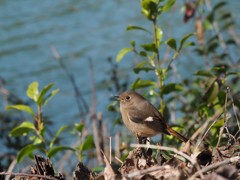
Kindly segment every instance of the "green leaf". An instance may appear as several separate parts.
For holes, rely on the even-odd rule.
[[[37,148],[38,150],[38,146],[36,145],[30,144],[28,145],[27,145],[20,150],[17,155],[17,162],[19,163],[27,156],[33,155],[32,154]]]
[[[120,62],[125,55],[131,51],[132,51],[132,48],[126,47],[128,48],[122,48],[124,49],[120,50],[116,57],[116,61],[119,62]]]
[[[155,20],[156,20],[158,13],[158,5],[156,1],[157,0],[141,0],[142,12],[148,19],[152,21]]]
[[[183,48],[185,48],[189,46],[195,46],[195,43],[193,42],[188,42],[184,44]]]
[[[93,137],[92,135],[88,135],[85,140],[83,144],[81,149],[82,151],[89,150],[95,147]]]
[[[193,33],[191,33],[186,35],[181,39],[180,44],[179,51],[183,48],[186,41],[187,40],[192,36],[196,34]]]
[[[53,83],[50,84],[44,87],[41,91],[39,96],[37,100],[37,104],[40,105],[42,104],[43,98],[49,90],[50,88],[51,90],[51,87],[55,84]]]
[[[36,102],[37,102],[38,96],[39,96],[38,85],[39,85],[38,82],[35,81],[31,83],[28,87],[27,92],[27,96]]]
[[[134,49],[135,46],[135,41],[133,40],[129,43],[131,44]]]
[[[142,62],[137,64],[137,67],[133,69],[136,74],[137,74],[141,71],[143,71],[147,72],[155,69],[147,62],[145,61]]]
[[[171,38],[167,40],[166,43],[168,46],[176,51],[177,51],[177,44],[175,39],[173,38]]]
[[[223,2],[220,2],[214,6],[212,12],[213,10],[213,12],[226,5],[228,3],[221,1]]]
[[[172,92],[180,91],[184,90],[183,89],[182,85],[174,83],[170,83],[170,84],[164,86],[161,92],[163,94],[168,94]]]
[[[169,11],[170,8],[175,4],[176,0],[168,0],[164,5],[162,8],[162,12],[166,12]]]
[[[78,123],[77,123],[74,125],[76,130],[80,133],[82,133],[83,127],[84,129],[84,124]]]
[[[59,92],[59,89],[56,89],[52,91],[47,97],[43,99],[43,102],[42,102],[44,106],[49,102],[49,100]]]
[[[35,115],[31,107],[30,107],[26,105],[20,105],[22,104],[18,105],[11,105],[6,107],[6,110],[12,109],[21,110],[19,111],[24,111],[34,116]]]
[[[226,73],[226,76],[231,76],[232,75],[236,76],[240,76],[240,72],[230,72]]]
[[[138,26],[128,26],[126,30],[128,31],[133,30],[139,30],[144,31],[150,34],[152,34],[150,31],[142,27]]]
[[[157,87],[157,85],[154,81],[146,80],[137,79],[131,86],[131,89],[138,89],[152,86],[153,87]]]
[[[19,136],[25,135],[32,131],[36,131],[34,124],[30,122],[23,122],[18,126],[16,127],[12,130],[11,131],[9,135],[12,136],[16,137]]]
[[[157,27],[156,32],[156,37],[158,41],[157,47],[159,47],[162,40],[163,32],[161,28],[159,27]]]
[[[52,148],[47,152],[47,156],[50,158],[56,155],[58,152],[68,150],[74,151],[76,150],[72,148],[67,146],[59,146]]]
[[[212,26],[211,20],[210,22],[207,18],[203,23],[204,27],[204,29],[208,30],[212,30],[213,28],[213,24]]]
[[[30,136],[29,139],[34,142],[31,144],[38,145],[36,144],[41,144],[42,143],[42,139],[37,136],[33,135],[34,136]]]
[[[235,22],[233,21],[231,21],[227,23],[220,28],[221,32],[222,31],[226,29],[229,28],[234,25],[235,25]]]
[[[232,17],[231,13],[227,13],[223,14],[220,18],[220,20],[223,20],[221,21],[228,19],[228,18],[232,18]]]
[[[213,102],[218,95],[219,91],[219,86],[217,82],[215,81],[207,93],[208,94],[204,94],[208,97],[205,98],[207,98],[207,102],[209,103],[213,103]]]
[[[139,54],[140,56],[147,57],[147,53],[144,51],[140,51]]]
[[[68,128],[70,126],[63,126],[59,128],[55,136],[52,140],[49,146],[51,148],[52,148],[54,143],[55,143],[56,140],[62,132]]]
[[[205,70],[200,70],[195,73],[193,74],[197,76],[211,77],[213,76],[209,71]]]
[[[98,166],[91,169],[93,172],[99,173],[103,171],[104,169],[104,167],[102,166]]]
[[[140,46],[144,49],[144,50],[157,53],[158,51],[158,50],[155,44],[153,43],[149,43],[151,44],[144,44]]]

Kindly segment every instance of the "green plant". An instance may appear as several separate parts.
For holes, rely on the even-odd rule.
[[[30,106],[22,104],[14,105],[7,106],[6,109],[14,109],[28,113],[32,117],[33,121],[25,121],[13,129],[9,134],[10,137],[28,136],[29,140],[28,145],[24,146],[18,153],[17,157],[17,161],[20,162],[27,156],[32,157],[32,153],[37,150],[45,153],[48,157],[52,157],[58,152],[64,150],[74,150],[73,148],[66,146],[54,146],[57,139],[62,132],[67,129],[67,126],[63,126],[60,128],[52,139],[48,142],[45,136],[46,132],[46,124],[43,117],[42,112],[43,107],[47,105],[48,101],[56,94],[60,91],[57,89],[50,91],[54,84],[50,84],[46,86],[39,92],[38,86],[39,86],[38,82],[34,82],[29,85],[27,92],[27,96],[35,102],[37,111],[35,112]]]
[[[189,33],[182,38],[178,44],[177,40],[174,38],[169,38],[164,41],[164,33],[161,28],[158,24],[158,20],[162,15],[170,10],[175,3],[175,0],[169,0],[165,1],[159,0],[141,0],[142,13],[144,14],[147,20],[151,22],[153,28],[149,29],[144,27],[138,26],[128,26],[126,31],[134,30],[138,30],[143,31],[151,36],[151,42],[142,44],[138,46],[133,40],[131,43],[131,47],[128,47],[121,49],[116,58],[116,62],[120,62],[125,55],[130,52],[133,52],[143,59],[139,62],[133,70],[137,74],[144,72],[153,72],[155,76],[155,80],[138,78],[132,83],[131,88],[134,89],[147,88],[147,92],[154,97],[159,97],[160,101],[160,110],[166,118],[167,114],[167,105],[164,100],[165,96],[167,96],[171,93],[178,92],[183,90],[183,86],[181,84],[167,81],[167,79],[171,74],[171,65],[176,59],[182,51],[186,47],[195,45],[192,41],[187,40],[195,34]],[[168,59],[164,59],[162,54],[160,54],[160,49],[166,48],[166,46],[173,50],[172,57]]]
[[[192,2],[191,12],[195,12],[187,20],[195,18],[196,24],[196,32],[186,34],[179,42],[174,38],[171,37],[165,40],[164,33],[158,24],[158,20],[162,14],[168,12],[175,5],[175,0],[141,0],[142,12],[146,18],[152,25],[152,29],[139,26],[128,26],[126,31],[134,30],[143,31],[151,36],[151,42],[139,45],[137,45],[135,41],[131,41],[131,47],[127,47],[120,50],[116,57],[116,61],[120,62],[128,52],[133,52],[142,59],[132,70],[137,74],[144,72],[150,73],[154,72],[154,79],[144,79],[139,76],[131,86],[132,89],[145,89],[145,95],[156,98],[157,96],[160,101],[160,110],[166,119],[169,119],[169,111],[181,113],[180,124],[190,136],[203,126],[205,129],[197,134],[199,142],[203,141],[204,134],[209,124],[213,123],[209,132],[207,141],[211,146],[215,146],[220,140],[222,133],[219,133],[220,128],[228,126],[234,126],[238,120],[239,115],[231,110],[231,107],[239,109],[239,90],[237,87],[239,84],[239,63],[238,56],[233,56],[232,51],[239,52],[237,42],[234,37],[233,28],[234,23],[231,13],[223,10],[227,2],[219,2],[212,7],[210,1],[202,2],[203,1]],[[178,68],[174,65],[174,61],[181,55],[183,48],[195,45],[195,50],[196,54],[191,54],[206,61],[204,66],[193,74],[189,74],[188,78],[180,79],[180,83],[170,82],[169,77],[174,75],[171,67]],[[171,49],[172,58],[164,59],[161,49],[166,46]],[[189,41],[189,38],[196,35],[199,44]],[[238,128],[236,126],[230,130],[234,135]],[[233,121],[229,120],[225,114],[230,113]],[[171,104],[174,104],[174,108],[170,109]],[[187,6],[190,2],[183,5]],[[186,9],[186,12],[190,9]]]

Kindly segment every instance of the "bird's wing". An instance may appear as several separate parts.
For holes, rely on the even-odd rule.
[[[156,130],[156,131],[164,133],[169,134],[167,130],[167,126],[164,120],[162,115],[160,113],[152,104],[148,103],[146,105],[146,102],[143,108],[141,105],[135,107],[138,107],[138,109],[133,109],[129,110],[129,114],[128,112],[129,117],[133,122],[138,123],[144,124],[152,129]]]

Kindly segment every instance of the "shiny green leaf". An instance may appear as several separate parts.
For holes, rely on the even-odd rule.
[[[132,51],[132,48],[126,47],[128,48],[122,48],[124,49],[120,50],[116,57],[116,61],[119,62],[120,62],[125,55],[131,51]]]
[[[208,94],[207,98],[207,102],[209,103],[213,103],[213,102],[218,95],[219,91],[219,86],[217,82],[215,81],[211,87],[208,93],[206,94]]]
[[[161,92],[163,94],[168,94],[172,92],[180,91],[184,90],[183,89],[182,85],[174,83],[170,83],[170,84],[164,86]]]
[[[37,100],[38,105],[41,105],[44,97],[46,94],[51,88],[54,84],[55,83],[52,83],[44,87],[41,91]]]
[[[84,129],[84,124],[78,123],[77,123],[74,125],[76,130],[80,133],[82,133],[83,127]]]
[[[88,135],[84,141],[84,142],[81,149],[82,149],[82,151],[88,150],[94,148],[95,147],[93,137],[92,135]]]
[[[189,46],[195,46],[195,43],[193,42],[188,42],[184,44],[183,48],[185,48]]]
[[[48,96],[44,98],[42,102],[44,106],[48,103],[50,99],[54,97],[59,91],[59,89],[56,89],[52,91]]]
[[[198,71],[195,73],[193,73],[197,76],[211,77],[214,76],[209,72],[211,71],[204,70],[200,70]]]
[[[37,102],[37,101],[39,94],[38,86],[39,86],[38,82],[34,81],[36,82],[32,82],[28,87],[27,92],[27,96],[36,102]]]
[[[157,27],[156,32],[156,37],[158,41],[157,47],[159,47],[162,40],[163,32],[161,28]]]
[[[225,20],[233,17],[232,16],[230,13],[226,13],[224,14],[220,17],[220,20]]]
[[[23,122],[18,126],[16,127],[12,130],[11,131],[9,135],[12,136],[16,137],[19,136],[25,135],[32,131],[35,131],[36,130],[34,124],[30,122]]]
[[[165,6],[163,6],[161,11],[164,12],[170,11],[168,10],[175,4],[176,0],[169,0],[163,5]]]
[[[187,40],[195,34],[191,33],[186,35],[181,39],[180,44],[179,51],[184,47],[186,40]]]
[[[158,14],[158,6],[156,1],[154,0],[141,0],[142,12],[148,19],[152,21],[153,20],[155,20]]]
[[[91,169],[93,172],[99,173],[103,171],[104,169],[104,167],[102,166],[98,166]]]
[[[150,31],[142,27],[138,26],[128,26],[126,30],[128,31],[133,30],[139,30],[144,31],[150,34],[152,34]]]
[[[32,154],[37,148],[38,150],[38,146],[36,145],[30,144],[25,146],[18,152],[17,157],[17,162],[19,163],[27,156],[33,155]]]
[[[223,1],[218,3],[213,7],[213,11],[212,9],[213,12],[219,9],[227,4],[227,3]]]
[[[212,30],[213,28],[213,27],[212,23],[208,20],[207,19],[203,22],[204,28],[204,29],[208,30]]]
[[[152,86],[153,87],[157,87],[157,85],[154,81],[146,80],[137,79],[131,86],[131,89],[138,89]]]
[[[137,74],[141,71],[143,71],[147,72],[155,69],[147,62],[145,61],[142,62],[137,64],[137,65],[138,66],[133,69],[136,74]]]
[[[19,111],[24,111],[34,116],[34,112],[33,112],[32,108],[26,105],[21,105],[23,104],[19,105],[11,105],[6,107],[7,110],[12,109],[21,110]]]
[[[76,150],[72,148],[67,146],[57,146],[53,148],[52,148],[47,152],[47,156],[50,158],[54,156],[59,152],[65,151],[66,150],[70,150],[74,152]]]
[[[139,54],[140,56],[147,57],[147,53],[144,51],[140,51]]]
[[[135,46],[135,41],[133,40],[129,43],[131,44],[134,49]]]
[[[31,136],[29,138],[32,142],[32,144],[37,145],[37,144],[41,144],[42,143],[42,139],[35,135]]]
[[[50,143],[49,147],[52,148],[55,142],[61,133],[69,127],[70,126],[63,126],[59,128],[56,134]]]
[[[155,44],[153,43],[149,43],[151,44],[144,44],[140,46],[144,49],[144,50],[157,53],[158,51],[158,50]]]
[[[175,39],[173,38],[171,38],[167,40],[166,43],[168,46],[176,51],[177,51],[177,44]]]

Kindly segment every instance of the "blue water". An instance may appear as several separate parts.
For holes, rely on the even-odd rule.
[[[103,112],[106,123],[112,120],[111,113],[107,112],[106,108],[109,103],[109,97],[113,95],[102,85],[102,81],[108,79],[110,66],[106,59],[109,57],[115,57],[119,50],[129,45],[130,40],[136,39],[138,44],[151,41],[149,36],[143,33],[137,32],[126,32],[125,30],[128,25],[140,25],[146,27],[151,27],[150,23],[146,21],[141,12],[139,1],[119,0],[112,1],[102,0],[97,1],[91,0],[86,1],[66,0],[43,0],[39,1],[27,0],[15,1],[17,0],[0,0],[0,76],[6,80],[6,88],[23,99],[28,100],[25,92],[29,84],[33,81],[38,81],[42,87],[47,84],[54,82],[55,88],[59,88],[60,92],[51,100],[44,112],[54,123],[54,130],[65,124],[71,124],[79,121],[78,111],[72,86],[68,78],[51,53],[50,46],[55,46],[62,58],[69,71],[73,74],[80,90],[83,94],[86,101],[91,105],[90,91],[91,87],[90,81],[89,58],[93,61],[96,87],[101,87],[96,89],[97,95],[97,111]],[[186,34],[194,31],[194,25],[191,21],[187,24],[183,24],[183,15],[179,8],[175,8],[168,14],[163,16],[159,22],[164,32],[164,40],[169,36],[179,38]],[[181,56],[175,64],[186,73],[182,76],[188,76],[192,74],[197,67],[202,65],[200,61],[193,55],[191,49]],[[129,77],[129,83],[132,83],[136,76],[131,70],[132,65],[138,58],[133,55],[128,55],[119,65],[122,70],[122,77]],[[228,8],[232,10],[237,17],[239,5],[239,1],[229,1]],[[0,104],[1,111],[4,111],[4,104]],[[178,2],[178,6],[184,2]],[[236,22],[238,27],[240,22]]]

